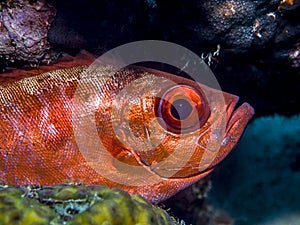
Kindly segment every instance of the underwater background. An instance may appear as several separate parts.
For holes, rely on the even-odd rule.
[[[223,91],[240,96],[240,102],[248,102],[254,107],[256,114],[248,126],[238,146],[208,177],[173,197],[160,205],[177,218],[184,220],[186,224],[201,225],[270,225],[300,225],[300,53],[300,0],[196,0],[186,1],[132,0],[116,1],[98,0],[74,1],[69,0],[59,1],[1,1],[0,23],[4,23],[7,16],[5,9],[11,9],[13,15],[18,4],[26,5],[26,10],[17,11],[15,15],[27,14],[23,17],[38,21],[35,25],[25,23],[20,29],[33,41],[28,49],[27,43],[10,35],[13,26],[0,29],[0,68],[3,72],[10,67],[19,67],[26,64],[37,64],[55,60],[61,52],[73,55],[84,49],[94,54],[99,55],[115,47],[133,41],[155,39],[168,41],[184,46],[203,58],[209,64]],[[12,17],[12,24],[21,17]],[[46,18],[48,23],[38,23]],[[40,4],[48,5],[41,10]]]

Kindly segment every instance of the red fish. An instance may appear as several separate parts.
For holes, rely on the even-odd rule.
[[[80,182],[90,185],[104,185],[121,188],[131,193],[137,193],[154,203],[164,200],[208,174],[236,145],[254,111],[248,103],[244,103],[235,110],[238,97],[178,76],[151,69],[139,67],[130,67],[115,71],[113,66],[104,64],[93,66],[90,55],[83,53],[74,59],[34,70],[16,70],[12,73],[6,73],[1,76],[6,78],[0,87],[0,181],[10,185],[50,185],[67,182]],[[19,80],[8,81],[8,77],[18,74]]]

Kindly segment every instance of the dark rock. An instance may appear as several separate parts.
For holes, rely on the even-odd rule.
[[[1,3],[0,20],[0,58],[8,64],[12,63],[15,61],[37,64],[41,62],[50,62],[53,56],[50,50],[50,45],[47,39],[49,29],[52,21],[55,15],[55,9],[44,1],[43,0],[35,1],[27,1],[16,0],[12,1],[6,1]]]

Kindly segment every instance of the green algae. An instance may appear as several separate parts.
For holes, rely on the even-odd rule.
[[[166,211],[156,206],[154,206],[138,195],[131,196],[126,192],[116,188],[112,189],[101,186],[84,186],[71,184],[59,185],[43,187],[34,186],[18,187],[0,186],[0,225],[22,224],[23,225],[40,225],[44,224],[55,225],[61,224],[68,225],[83,225],[87,224],[100,225],[129,225],[133,224],[138,225],[174,225],[179,224],[176,220],[168,215]]]

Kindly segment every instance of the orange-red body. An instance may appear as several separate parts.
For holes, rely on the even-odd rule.
[[[177,76],[145,68],[130,68],[115,72],[111,66],[103,65],[91,69],[90,65],[92,60],[82,54],[74,60],[29,71],[16,71],[12,74],[29,77],[4,83],[0,88],[0,181],[12,185],[50,185],[68,182],[81,182],[85,184],[102,185],[121,188],[131,193],[138,193],[153,202],[158,202],[169,197],[207,174],[233,149],[254,112],[250,105],[244,103],[233,113],[238,97],[225,93]],[[182,121],[172,114],[171,104],[179,100],[188,105],[187,117]],[[4,74],[6,81],[9,74]]]

